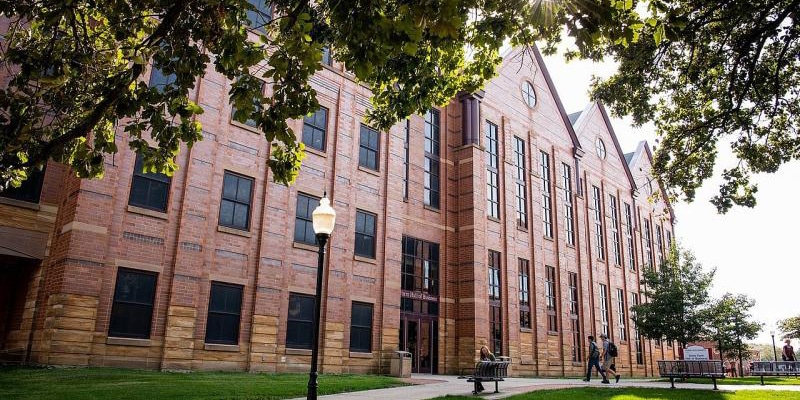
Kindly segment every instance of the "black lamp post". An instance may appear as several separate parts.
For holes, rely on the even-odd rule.
[[[772,340],[773,348],[774,360],[777,361],[777,355],[775,341],[775,331],[773,330],[774,331],[770,331],[770,333]]]
[[[330,202],[325,193],[320,201],[320,205],[313,211],[312,216],[313,227],[319,247],[314,317],[312,328],[312,343],[311,368],[308,385],[307,400],[316,400],[318,384],[317,377],[319,339],[321,307],[323,272],[325,252],[325,247],[335,225],[336,211],[330,206]]]

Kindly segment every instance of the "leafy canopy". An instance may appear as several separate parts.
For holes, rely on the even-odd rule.
[[[688,343],[701,339],[705,330],[708,302],[709,298],[708,291],[713,279],[714,271],[704,272],[701,265],[697,263],[694,254],[690,251],[673,246],[668,257],[658,270],[650,268],[643,270],[643,293],[647,301],[632,308],[632,317],[638,330],[643,336],[654,339],[663,338],[670,342],[677,341],[683,348]]]
[[[642,36],[653,36],[654,40],[641,40],[628,46],[615,46],[611,52],[620,67],[618,73],[607,80],[594,82],[593,97],[609,104],[616,115],[632,115],[637,124],[653,120],[661,140],[654,157],[654,170],[668,189],[671,197],[693,200],[697,188],[712,175],[720,146],[728,143],[736,161],[722,172],[723,184],[711,201],[722,214],[735,205],[753,207],[756,203],[757,185],[750,181],[753,174],[776,172],[783,163],[800,158],[800,88],[800,25],[796,20],[800,7],[800,0],[783,0],[756,2],[745,0],[660,0],[648,3],[656,18],[644,26]]]
[[[708,322],[707,329],[707,338],[717,344],[718,348],[728,359],[749,358],[752,352],[751,346],[744,341],[756,339],[762,328],[762,324],[752,320],[750,309],[755,305],[755,301],[742,294],[735,295],[727,292],[723,297],[713,302],[708,309],[707,318]]]
[[[0,86],[0,187],[24,180],[31,168],[40,167],[50,158],[67,163],[81,177],[102,177],[104,157],[117,151],[115,126],[122,125],[129,145],[143,156],[146,170],[171,173],[177,168],[173,158],[183,143],[189,146],[202,138],[202,128],[195,117],[204,111],[196,102],[195,85],[210,66],[233,82],[229,95],[238,122],[252,121],[273,145],[269,165],[277,182],[288,184],[296,178],[304,152],[287,121],[312,113],[319,107],[309,78],[321,68],[321,52],[326,46],[356,79],[372,88],[373,96],[368,121],[383,130],[405,117],[446,103],[460,91],[475,91],[495,73],[501,47],[507,43],[516,46],[542,40],[548,53],[553,51],[565,27],[581,56],[598,57],[611,45],[626,45],[638,37],[644,23],[630,0],[555,2],[539,0],[377,0],[297,1],[275,0],[270,8],[263,0],[54,0],[0,0],[3,37],[1,63],[7,77]],[[165,84],[151,88],[145,80],[151,65],[165,77]]]
[[[778,322],[778,327],[780,331],[784,338],[800,338],[800,315],[792,317],[779,321]]]

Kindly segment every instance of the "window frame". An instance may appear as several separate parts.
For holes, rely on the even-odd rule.
[[[612,248],[614,252],[614,257],[615,265],[620,266],[622,265],[622,251],[619,228],[619,217],[618,202],[616,196],[609,194],[611,213],[611,226]]]
[[[593,193],[594,216],[595,236],[595,245],[596,257],[600,260],[605,260],[605,243],[603,221],[603,217],[602,194],[601,190],[598,186],[592,185]]]
[[[321,106],[313,113],[303,117],[302,143],[307,147],[322,152],[326,152],[327,144],[327,130],[329,111],[327,107]],[[319,112],[324,112],[324,118],[323,116],[322,126],[317,125],[317,118]],[[318,132],[321,136],[320,147],[315,146],[314,143]],[[307,127],[310,131],[310,140],[306,142],[307,134]]]
[[[318,206],[321,199],[317,197],[304,193],[298,191],[297,195],[295,213],[295,223],[293,237],[293,241],[296,243],[301,243],[311,245],[317,245],[318,243],[313,228],[312,212]],[[309,214],[305,216],[299,216],[301,196],[307,200],[306,212]],[[297,231],[299,222],[303,223],[304,232],[302,240],[298,240]],[[308,240],[307,235],[309,228],[313,235],[313,241]],[[316,202],[316,206],[311,207],[310,203],[312,200]]]
[[[231,171],[225,169],[223,176],[223,181],[221,191],[220,203],[218,217],[218,225],[228,228],[245,231],[250,231],[250,222],[252,215],[252,206],[255,189],[255,178],[251,177]],[[225,181],[228,176],[230,176],[236,179],[236,189],[237,197],[232,199],[225,196]],[[246,203],[238,198],[239,186],[242,180],[249,181],[250,183],[250,191]],[[235,225],[237,206],[246,206],[246,223],[244,227]],[[233,204],[232,218],[230,224],[224,223],[222,216],[223,204],[227,202]]]
[[[578,274],[575,272],[568,272],[569,302],[570,327],[572,343],[571,344],[571,353],[573,362],[578,362],[582,361],[582,339],[581,335],[580,324],[579,281]]]
[[[610,331],[609,326],[609,295],[607,285],[599,283],[600,288],[599,291],[599,303],[601,322],[601,332],[611,339]]]
[[[377,235],[377,214],[366,211],[360,209],[356,209],[355,223],[354,254],[357,256],[364,257],[372,259],[376,259]],[[363,253],[359,251],[359,238],[362,238],[362,241],[371,238],[371,250],[367,253]],[[365,231],[361,232],[359,230],[359,217],[363,215],[364,221],[364,227]],[[369,218],[372,218],[371,234],[368,232],[367,225]]]
[[[541,149],[540,151],[540,160],[539,164],[542,183],[542,205],[541,209],[542,213],[542,227],[544,237],[553,238],[554,233],[553,229],[552,212],[552,200],[551,181],[550,158],[549,154]]]
[[[425,114],[424,166],[424,184],[423,199],[424,205],[437,209],[440,209],[441,191],[441,165],[440,154],[441,150],[440,135],[440,111],[431,107]],[[408,147],[405,154],[408,160]],[[408,138],[405,145],[408,146]]]
[[[136,153],[129,191],[128,205],[164,213],[168,212],[170,199],[171,185],[171,177],[161,173],[152,173],[143,171],[143,159],[140,153]],[[150,200],[153,186],[154,184],[165,185],[165,191],[163,201],[163,208],[155,206],[145,202],[141,203],[135,202],[133,196],[135,188],[146,183],[147,192],[147,200]]]
[[[522,96],[524,103],[531,109],[535,108],[538,103],[538,99],[536,94],[535,87],[531,82],[526,80],[521,88]]]
[[[374,322],[374,305],[370,303],[354,301],[351,304],[351,316],[350,333],[349,352],[372,353],[372,330]],[[355,321],[353,317],[357,306],[362,307],[369,307],[369,325],[356,325]],[[356,332],[367,333],[361,337],[367,337],[367,347],[354,346],[357,337],[355,334]],[[363,345],[363,343],[358,343],[359,345]]]
[[[308,335],[308,343],[296,341],[290,343],[290,340],[295,340],[294,338],[290,338],[291,327],[297,326],[301,329],[294,329],[300,331],[307,331],[310,333],[313,329],[314,317],[316,302],[317,300],[315,295],[311,295],[300,293],[290,292],[289,297],[287,310],[286,331],[285,345],[287,349],[294,349],[311,350],[313,339],[312,333]],[[310,298],[310,319],[302,319],[297,317],[293,318],[291,314],[292,310],[292,300],[293,298],[309,300]],[[302,304],[298,315],[309,310],[302,310]]]
[[[438,296],[439,292],[440,258],[440,249],[438,243],[430,242],[404,235],[402,246],[401,277],[401,290],[412,292],[427,293],[431,295]]]
[[[530,293],[530,264],[528,260],[520,258],[518,258],[519,278],[519,295],[520,317],[520,328],[532,329]]]
[[[527,195],[526,172],[526,144],[524,140],[517,136],[513,136],[514,140],[514,171],[515,189],[517,226],[521,228],[527,229],[528,225]]]
[[[35,204],[39,204],[41,200],[41,195],[43,187],[46,170],[46,166],[40,170],[35,168],[31,172],[26,180],[22,182],[21,186],[16,188],[12,187],[9,187],[2,191],[0,191],[0,197],[13,200]]]
[[[485,135],[486,143],[486,193],[486,212],[488,217],[497,219],[501,219],[500,200],[500,187],[499,164],[499,146],[500,136],[498,126],[490,121],[486,119],[486,131]]]
[[[574,246],[576,241],[575,234],[575,228],[572,183],[572,169],[570,165],[562,162],[562,179],[564,195],[564,210],[565,232],[566,240],[568,245]]]
[[[626,319],[627,319],[625,303],[625,296],[623,288],[617,288],[617,299],[618,317],[617,322],[619,334],[618,339],[620,341],[627,341],[627,336]]]
[[[359,139],[359,167],[360,167],[375,171],[379,171],[380,159],[380,149],[381,145],[380,140],[380,131],[377,130],[364,124],[360,124]],[[374,148],[368,143],[364,144],[364,137],[365,131],[367,134],[367,140],[369,141],[374,133],[375,138],[375,146]],[[374,166],[369,166],[369,155],[374,153]]]
[[[243,291],[244,287],[240,285],[216,281],[212,281],[209,289],[208,306],[206,320],[206,329],[204,343],[228,345],[238,345],[241,331],[241,312],[243,305],[244,295]],[[215,296],[215,289],[222,288],[234,289],[238,291],[239,299],[238,298],[239,307],[238,312],[212,310],[212,303]],[[235,332],[231,339],[213,338],[208,337],[210,332],[209,328],[212,324],[212,319],[219,318],[223,320],[228,316],[236,316]],[[221,296],[223,293],[217,293],[217,296]]]
[[[545,267],[545,299],[546,311],[548,318],[548,324],[547,326],[548,332],[559,332],[558,321],[558,305],[556,289],[556,280],[557,280],[555,267],[547,265]]]
[[[152,332],[153,319],[155,299],[157,295],[159,274],[155,272],[119,267],[117,270],[112,298],[111,308],[109,314],[109,320],[107,333],[109,337],[140,339],[150,339]],[[145,334],[117,331],[113,331],[115,325],[114,321],[119,317],[120,308],[118,304],[132,305],[138,307],[149,307],[149,318],[147,319],[149,323]],[[122,300],[118,299],[120,292],[120,274],[128,274],[152,277],[152,295],[148,303]]]

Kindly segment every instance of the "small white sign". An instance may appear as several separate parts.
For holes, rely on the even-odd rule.
[[[701,346],[690,346],[685,348],[683,352],[684,356],[684,360],[709,360],[708,350]]]

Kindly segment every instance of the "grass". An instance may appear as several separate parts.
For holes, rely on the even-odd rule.
[[[686,400],[800,400],[800,392],[780,391],[760,391],[746,390],[734,392],[703,390],[671,389],[627,388],[599,388],[588,387],[579,388],[548,390],[541,390],[518,395],[507,398],[509,400],[671,400],[675,399]],[[477,396],[446,396],[431,400],[474,400],[481,398]]]
[[[760,385],[761,381],[760,377],[749,376],[747,377],[740,377],[719,379],[717,380],[718,384],[727,385]],[[764,381],[765,385],[800,385],[800,378],[794,377],[764,377]],[[709,383],[712,381],[708,378],[704,379],[692,378],[694,379],[687,379],[686,382],[693,383]],[[661,379],[662,382],[669,382],[669,379]]]
[[[16,368],[0,368],[0,399],[7,400],[27,399],[46,400],[110,400],[114,399],[137,400],[171,400],[198,399],[255,400],[282,399],[306,396],[308,374],[264,374],[225,372],[193,372],[187,373],[105,368]],[[394,378],[374,375],[319,375],[319,395],[401,386],[405,384]]]

